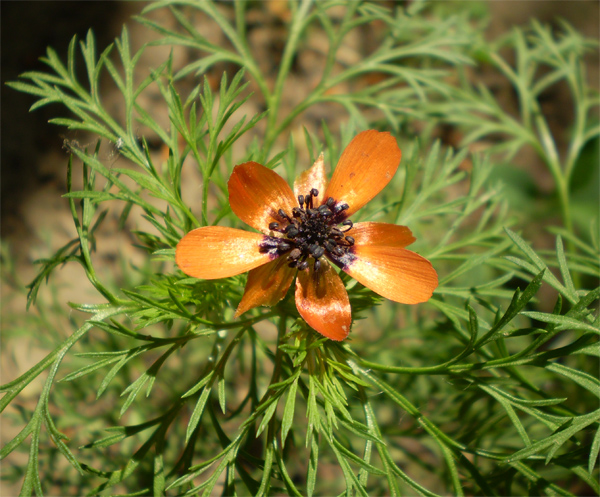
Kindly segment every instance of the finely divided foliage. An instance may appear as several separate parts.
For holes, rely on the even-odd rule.
[[[28,449],[27,464],[13,464],[6,478],[22,479],[22,495],[43,495],[69,464],[63,494],[196,495],[449,495],[572,495],[599,492],[597,460],[600,449],[598,276],[598,236],[575,226],[570,185],[586,145],[598,139],[597,96],[586,85],[583,56],[591,44],[565,24],[558,34],[539,24],[516,29],[499,43],[485,43],[468,11],[448,15],[442,3],[389,9],[380,3],[290,1],[286,41],[275,74],[266,74],[247,37],[248,2],[222,4],[208,1],[155,1],[138,20],[161,35],[155,43],[194,51],[194,62],[175,72],[170,58],[139,81],[139,62],[146,47],[132,55],[128,31],[98,56],[93,35],[71,43],[66,66],[51,48],[45,56],[49,72],[28,72],[10,86],[38,98],[32,109],[52,103],[63,104],[72,115],[52,122],[114,143],[131,168],[108,164],[100,150],[71,146],[67,170],[67,197],[75,226],[73,240],[40,263],[39,275],[29,286],[28,303],[40,311],[27,323],[52,351],[35,366],[2,387],[1,408],[22,430],[2,448],[1,456],[10,462],[14,450]],[[192,228],[215,224],[240,226],[229,206],[226,183],[235,165],[252,159],[285,174],[290,182],[323,152],[331,168],[353,135],[368,127],[395,133],[403,150],[402,165],[387,189],[354,217],[410,226],[416,237],[415,250],[433,262],[441,281],[430,302],[415,307],[385,302],[342,273],[355,320],[349,341],[335,343],[312,332],[299,317],[291,296],[270,308],[258,308],[234,319],[246,280],[242,275],[215,281],[187,277],[173,265],[176,243]],[[506,186],[492,180],[493,172],[528,146],[535,148],[553,176],[563,224],[552,228],[554,249],[537,251],[523,224],[515,224]],[[148,223],[133,233],[149,262],[143,267],[123,265],[123,275],[109,279],[96,269],[96,232],[116,210],[123,229],[131,213],[141,212]],[[43,284],[58,266],[79,262],[104,304],[71,303],[73,330],[66,336],[46,314],[62,312],[45,302]],[[292,109],[283,97],[296,60],[314,33],[324,37],[320,79]],[[575,119],[564,158],[560,153],[539,103],[542,92],[561,83],[571,92]],[[337,136],[326,121],[318,126],[325,143],[304,129],[310,162],[298,161],[293,132],[312,107],[338,103],[349,121]],[[521,115],[510,115],[467,69],[485,61],[515,88]],[[464,146],[492,136],[499,144],[486,155],[450,150],[434,139],[440,121],[464,132]],[[377,46],[354,64],[341,64],[340,51],[353,32],[374,27],[381,38]],[[120,122],[104,108],[98,81],[107,74],[122,93],[125,119]],[[183,168],[198,168],[202,209],[193,213],[182,196]],[[140,102],[141,93],[155,87],[171,120],[166,128]],[[36,405],[19,404],[20,393],[37,378],[43,382]],[[151,131],[169,152],[161,161],[152,154],[140,127]],[[200,16],[218,27],[226,43],[216,43],[195,26]],[[247,101],[259,101],[267,111],[254,116],[239,117]],[[197,85],[183,98],[179,84],[195,76]],[[82,57],[88,81],[78,79],[75,62]],[[158,9],[174,21],[159,23],[149,14]],[[247,135],[253,139],[246,151],[233,145]],[[503,47],[515,53],[514,65],[503,59]],[[219,71],[218,90],[204,76]],[[84,177],[81,189],[74,190],[74,174]],[[222,67],[234,68],[235,76],[222,73]]]

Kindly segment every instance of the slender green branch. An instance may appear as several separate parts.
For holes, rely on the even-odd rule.
[[[301,0],[289,29],[289,35],[283,52],[282,57],[274,87],[270,97],[266,99],[270,112],[268,118],[266,135],[264,141],[266,150],[269,151],[277,136],[274,132],[277,130],[276,123],[280,113],[281,100],[286,79],[288,77],[293,58],[296,56],[298,45],[301,41],[300,37],[306,26],[306,19],[313,0]]]

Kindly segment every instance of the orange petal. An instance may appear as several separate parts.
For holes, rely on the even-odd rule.
[[[315,188],[320,192],[316,199],[315,207],[321,205],[323,201],[328,182],[325,170],[325,166],[323,153],[322,152],[314,163],[312,167],[300,174],[296,179],[294,183],[294,193],[296,198],[300,195],[306,196],[310,191],[311,189]]]
[[[326,199],[330,197],[341,203],[348,203],[349,209],[344,212],[344,217],[348,217],[366,204],[382,190],[390,181],[398,168],[401,157],[401,152],[397,144],[396,139],[386,132],[379,132],[375,130],[368,130],[358,134],[345,149],[336,167],[324,197]]]
[[[183,272],[190,276],[205,279],[215,279],[228,277],[243,273],[271,261],[277,255],[272,252],[266,251],[264,243],[269,238],[264,235],[226,227],[210,226],[196,229],[188,233],[181,239],[176,248],[176,263]]]
[[[292,208],[298,205],[291,188],[283,178],[270,169],[255,162],[247,162],[235,167],[228,183],[229,199],[232,210],[245,223],[264,233],[269,233],[268,225],[272,222],[284,222],[283,218],[278,214],[278,209],[283,209],[290,216]]]
[[[393,301],[406,304],[414,304],[428,301],[438,284],[437,274],[428,260],[413,252],[397,246],[384,246],[377,244],[361,245],[357,243],[352,250],[354,257],[349,257],[342,269],[364,285],[380,295]]]
[[[258,306],[273,306],[285,296],[290,286],[295,274],[296,270],[288,267],[288,260],[284,257],[281,257],[271,262],[251,270],[249,274],[244,294],[235,314],[236,318],[247,311]]]
[[[325,260],[321,260],[321,268],[315,273],[313,264],[310,265],[308,270],[298,271],[295,295],[297,309],[304,320],[313,328],[325,337],[338,341],[345,339],[349,333],[351,322],[351,310],[347,292],[339,276],[331,266]]]
[[[405,247],[413,243],[416,239],[412,234],[409,227],[385,223],[365,222],[355,223],[351,229],[346,233],[355,239],[356,246],[371,245],[394,247]]]

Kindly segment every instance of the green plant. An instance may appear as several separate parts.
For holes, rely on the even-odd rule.
[[[246,31],[247,2],[222,5],[206,2],[156,2],[145,9],[169,8],[178,27],[170,29],[144,16],[138,19],[162,35],[156,43],[195,49],[198,59],[175,72],[172,57],[137,82],[137,65],[145,48],[132,55],[127,29],[115,43],[119,64],[112,57],[112,45],[97,56],[93,35],[70,45],[66,67],[50,48],[45,60],[51,71],[26,73],[10,86],[39,98],[33,108],[59,102],[74,115],[53,122],[113,142],[133,167],[116,167],[101,158],[99,142],[94,150],[71,146],[66,194],[77,233],[71,242],[41,263],[39,275],[29,286],[29,302],[45,316],[42,284],[60,265],[78,262],[104,304],[70,303],[71,308],[89,315],[81,324],[77,314],[66,339],[57,332],[54,349],[34,367],[2,387],[1,410],[17,405],[20,392],[48,370],[36,406],[20,406],[21,432],[1,450],[4,458],[29,441],[28,464],[13,475],[23,477],[22,495],[42,495],[61,455],[71,466],[71,493],[148,495],[276,494],[443,495],[575,495],[589,488],[598,493],[596,461],[600,447],[597,370],[599,319],[594,309],[600,296],[598,259],[598,238],[583,241],[572,228],[569,196],[561,194],[565,227],[555,227],[555,251],[536,251],[519,233],[501,185],[489,180],[497,164],[495,155],[452,151],[430,137],[436,118],[468,127],[467,144],[490,132],[506,132],[507,161],[527,142],[550,160],[554,144],[533,104],[544,87],[562,77],[572,84],[578,112],[567,163],[547,162],[560,190],[566,188],[584,143],[599,133],[586,119],[591,102],[580,71],[580,50],[569,51],[568,61],[532,88],[505,66],[494,49],[482,44],[467,11],[447,17],[423,2],[391,11],[377,4],[339,2],[290,2],[289,35],[272,83],[255,58]],[[372,126],[408,136],[424,119],[430,127],[421,138],[405,138],[401,170],[360,217],[409,225],[418,238],[417,250],[431,260],[442,278],[431,302],[413,308],[387,302],[345,277],[355,321],[351,340],[336,344],[308,331],[289,297],[271,309],[257,308],[246,318],[233,320],[245,276],[207,282],[187,277],[173,265],[175,245],[186,232],[200,225],[237,223],[227,200],[226,183],[234,164],[253,159],[285,173],[290,181],[323,151],[330,166],[357,130]],[[140,212],[149,224],[133,232],[149,264],[124,268],[122,278],[101,279],[94,254],[99,226],[117,209],[123,228],[132,213]],[[485,89],[470,86],[464,67],[478,64],[469,48],[477,46],[479,59],[491,60],[516,82],[524,105],[522,124],[508,116]],[[282,94],[292,77],[292,63],[316,30],[328,39],[320,80],[300,102],[286,107]],[[341,105],[349,121],[339,132],[323,121],[322,135],[304,128],[305,146],[296,144],[290,131],[312,107],[332,102]],[[344,68],[338,53],[350,33],[379,26],[378,46],[356,63]],[[534,26],[540,41],[531,55],[555,62],[581,38],[570,29],[559,44],[545,28]],[[105,110],[97,82],[106,71],[124,97],[125,120],[121,123]],[[167,130],[138,100],[148,88],[156,88],[170,117]],[[205,77],[184,98],[178,85],[187,78],[220,72],[224,63],[238,66],[231,80],[224,72],[216,91]],[[193,213],[183,197],[182,186],[194,166],[202,186],[200,213]],[[215,44],[201,34],[192,21],[199,12],[217,25],[230,45]],[[153,155],[139,127],[151,130],[170,152],[163,164]],[[254,98],[263,101],[267,111],[248,118],[240,115]],[[83,57],[89,83],[78,81],[75,68],[78,47]],[[510,38],[520,47],[519,67],[528,70],[521,29]],[[555,291],[551,305],[538,293],[544,283]],[[382,76],[378,84],[361,86],[364,75]],[[540,54],[545,46],[559,50],[555,60]],[[73,190],[73,174],[83,175],[83,189]],[[78,449],[64,433],[75,425]],[[447,75],[459,74],[464,84],[454,88]],[[253,138],[246,149],[235,147],[247,135]],[[298,158],[300,148],[308,149],[308,163]]]
[[[500,38],[477,48],[474,55],[485,65],[489,66],[506,80],[517,96],[516,115],[504,109],[486,86],[462,73],[459,86],[452,88],[447,98],[427,103],[428,115],[459,126],[466,132],[461,144],[467,146],[483,139],[490,139],[495,143],[489,150],[499,153],[503,160],[510,161],[525,147],[532,148],[547,168],[555,183],[557,202],[565,227],[570,233],[574,231],[572,209],[575,202],[572,198],[574,175],[586,145],[597,140],[600,132],[598,125],[598,90],[588,85],[584,55],[597,47],[597,40],[586,39],[564,21],[560,23],[560,30],[555,34],[551,28],[533,20],[530,27],[514,30]],[[559,93],[566,93],[572,108],[573,121],[568,130],[567,146],[561,151],[556,129],[543,109],[544,101],[555,97]],[[593,181],[595,167],[580,167],[578,173]],[[582,230],[586,230],[590,227],[583,222]],[[586,208],[575,203],[579,209]]]

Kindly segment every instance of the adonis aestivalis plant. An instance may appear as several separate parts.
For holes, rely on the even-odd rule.
[[[531,494],[600,495],[598,476],[599,249],[597,177],[598,101],[588,58],[598,42],[567,22],[548,24],[536,19],[480,43],[488,25],[502,13],[459,1],[450,12],[444,2],[342,2],[335,0],[277,2],[277,10],[261,2],[151,0],[109,47],[89,32],[83,40],[73,37],[66,53],[49,47],[40,62],[7,84],[64,131],[68,157],[43,154],[44,169],[58,174],[66,166],[66,180],[50,188],[35,180],[12,199],[30,206],[18,214],[33,238],[48,241],[43,248],[18,230],[2,242],[3,363],[0,409],[14,436],[0,450],[6,469],[1,485],[12,495],[312,495],[526,495]],[[289,130],[320,115],[327,148],[315,148],[314,128],[304,132],[308,154],[299,154]],[[363,323],[357,321],[384,297],[389,299]],[[342,147],[335,145],[339,122],[347,124]],[[557,92],[566,97],[546,106],[545,97]],[[395,134],[359,130],[406,130],[402,140]],[[63,201],[46,195],[64,189]],[[22,348],[36,352],[23,362]],[[539,179],[549,195],[539,196]]]
[[[326,337],[339,341],[348,337],[352,320],[349,298],[341,279],[330,263],[335,265],[378,294],[398,303],[413,304],[427,301],[438,284],[437,274],[428,260],[405,248],[416,240],[407,227],[384,223],[367,222],[353,223],[350,217],[380,192],[389,182],[399,166],[401,153],[394,138],[388,133],[369,130],[357,135],[344,151],[329,183],[326,177],[322,153],[310,169],[301,174],[295,181],[293,190],[277,173],[256,162],[247,162],[235,167],[228,183],[230,205],[234,213],[243,221],[261,232],[256,233],[226,227],[210,226],[195,229],[184,236],[177,246],[176,259],[178,265],[187,275],[204,279],[225,278],[249,271],[245,292],[236,312],[236,317],[258,305],[272,306],[283,299],[296,276],[295,300],[298,312],[311,327]]]

